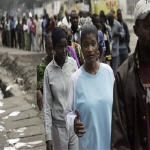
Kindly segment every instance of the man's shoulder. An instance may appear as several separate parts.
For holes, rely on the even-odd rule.
[[[115,25],[120,27],[121,25],[119,21],[115,19],[114,20],[114,25]]]
[[[76,61],[71,57],[68,56],[68,62],[67,63],[71,65],[76,65]]]
[[[68,56],[68,58],[67,58],[69,63],[74,63],[75,61],[73,58]]]
[[[117,69],[117,75],[118,75],[123,79],[125,78],[130,74],[128,73],[133,74],[135,71],[135,63],[134,54],[130,55],[126,61]]]
[[[54,65],[54,61],[53,60],[46,66],[46,70],[49,71],[53,70],[54,66],[53,68]]]

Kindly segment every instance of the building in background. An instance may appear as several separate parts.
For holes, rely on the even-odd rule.
[[[133,17],[134,13],[134,9],[136,4],[139,0],[118,0],[118,6],[121,10],[122,9],[124,17],[126,18],[127,17]]]

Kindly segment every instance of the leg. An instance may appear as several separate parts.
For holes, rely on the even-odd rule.
[[[61,126],[61,128],[54,125],[53,126],[53,131],[52,129],[53,133],[53,144],[54,150],[68,150],[68,145],[69,137],[67,131],[67,129],[66,128],[62,128]]]
[[[72,128],[70,128],[69,132],[68,130],[69,134],[69,145],[68,150],[78,150],[79,149],[78,144],[78,138],[74,132],[73,126]]]

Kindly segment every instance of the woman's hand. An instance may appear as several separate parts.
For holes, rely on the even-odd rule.
[[[85,133],[86,131],[85,130],[85,126],[84,125],[80,120],[80,113],[77,109],[75,112],[77,116],[76,117],[74,121],[74,131],[78,137],[82,137]]]

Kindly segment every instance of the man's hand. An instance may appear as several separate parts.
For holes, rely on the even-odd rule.
[[[117,32],[113,35],[119,37],[120,37],[120,33],[118,32]]]
[[[53,150],[53,147],[52,140],[48,140],[47,142],[46,140],[46,150]]]
[[[41,91],[39,90],[37,90],[37,104],[40,111],[42,110],[43,106],[43,96]]]
[[[85,128],[83,124],[80,120],[80,114],[78,110],[75,111],[75,112],[77,116],[76,117],[74,121],[74,131],[78,137],[82,137],[86,131],[85,132]]]

